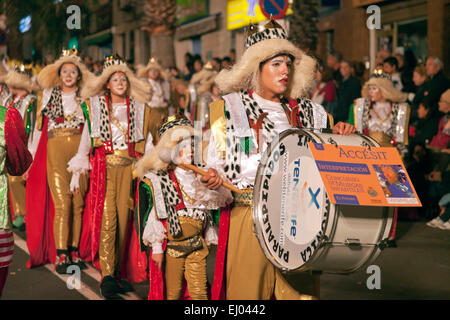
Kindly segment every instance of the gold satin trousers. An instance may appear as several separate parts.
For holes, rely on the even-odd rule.
[[[203,248],[195,251],[184,257],[173,257],[166,251],[165,256],[166,260],[165,265],[165,279],[167,300],[177,300],[180,298],[183,280],[186,279],[189,294],[192,300],[207,300],[207,288],[206,259],[209,252],[203,237],[201,237]],[[179,240],[192,237],[202,232],[204,223],[200,220],[181,216],[179,218],[183,236]],[[173,240],[169,232],[168,239]]]
[[[54,134],[47,140],[47,179],[54,205],[55,210],[53,228],[56,249],[67,250],[69,245],[78,249],[81,234],[82,220],[82,216],[84,208],[84,198],[88,185],[88,177],[85,175],[80,175],[79,184],[79,192],[74,196],[70,190],[70,182],[73,174],[67,171],[68,163],[77,153],[81,137],[81,134],[71,135],[58,135]]]
[[[296,289],[294,289],[281,273],[265,256],[254,233],[253,229],[252,206],[234,206],[231,211],[227,254],[226,271],[226,300],[266,300],[271,299],[273,293],[278,300],[307,300],[319,298],[319,276],[306,273],[301,273],[295,275],[296,281]]]
[[[11,202],[13,210],[15,216],[25,216],[26,210],[25,205],[26,185],[26,181],[20,176],[12,176],[8,175],[9,186],[11,193]]]
[[[120,267],[120,264],[130,211],[132,204],[131,190],[132,186],[132,165],[130,160],[128,165],[121,165],[116,163],[116,165],[108,165],[114,157],[118,159],[115,155],[107,155],[106,182],[106,191],[100,237],[99,254],[102,276],[114,276],[115,271]]]

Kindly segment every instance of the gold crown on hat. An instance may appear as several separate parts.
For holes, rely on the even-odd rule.
[[[392,81],[391,75],[387,73],[386,73],[381,69],[375,69],[372,74],[371,74],[369,78],[379,78],[386,79]]]
[[[271,14],[269,22],[264,25],[254,25],[251,21],[247,30],[246,37],[245,47],[247,48],[263,40],[272,39],[287,39],[287,35],[285,31],[281,25],[275,21],[275,20]]]
[[[18,64],[15,64],[14,66],[14,70],[15,72],[29,76],[32,76],[33,66],[33,64],[30,64],[26,65],[22,63]]]
[[[65,50],[64,48],[62,51],[62,56],[78,56],[78,49],[77,51],[75,44],[72,49]]]
[[[127,66],[127,64],[125,60],[123,60],[117,53],[114,55],[110,55],[112,56],[105,57],[104,62],[104,67],[105,69],[108,67],[116,65],[118,66],[120,65]]]

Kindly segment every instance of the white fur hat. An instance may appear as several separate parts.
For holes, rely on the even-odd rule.
[[[130,86],[129,91],[129,95],[137,101],[141,103],[146,103],[151,100],[152,93],[152,89],[149,83],[146,81],[138,79],[133,72],[128,66],[126,62],[117,55],[105,58],[103,70],[100,76],[94,78],[81,90],[81,97],[84,99],[102,94],[104,93],[107,82],[112,75],[117,72],[122,72],[127,76]]]
[[[91,79],[95,77],[81,60],[75,48],[71,50],[63,50],[62,56],[58,60],[52,64],[48,65],[42,69],[38,76],[38,80],[39,86],[43,89],[47,89],[59,86],[63,85],[59,75],[60,69],[64,64],[69,63],[73,64],[77,66],[81,73],[81,79],[78,84],[81,91]]]
[[[282,27],[273,20],[262,26],[257,27],[250,25],[245,45],[246,49],[240,60],[233,66],[231,70],[222,70],[217,76],[215,81],[222,92],[227,93],[242,90],[255,90],[258,86],[258,81],[260,68],[260,64],[280,54],[287,54],[294,58],[292,65],[291,77],[286,95],[291,98],[298,98],[305,95],[315,79],[317,61],[305,53],[288,40],[286,33]]]
[[[39,87],[33,80],[31,76],[31,69],[27,68],[23,65],[17,66],[9,71],[4,78],[4,81],[9,88],[14,87],[26,90],[30,93],[39,89]]]

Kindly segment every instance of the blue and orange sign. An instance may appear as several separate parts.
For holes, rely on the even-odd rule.
[[[419,207],[421,203],[412,184],[399,154],[396,148],[371,148],[355,146],[338,146],[327,144],[308,143],[328,195],[333,204],[372,206]]]

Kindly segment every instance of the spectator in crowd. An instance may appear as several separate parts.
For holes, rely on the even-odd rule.
[[[450,193],[445,194],[439,202],[440,212],[440,216],[428,222],[426,225],[435,228],[439,228],[445,230],[450,230]],[[450,184],[450,179],[448,171],[440,175],[441,183]]]
[[[229,56],[232,62],[232,64],[236,63],[236,53],[235,49],[230,49]]]
[[[424,66],[418,66],[414,69],[413,76],[413,82],[416,88],[415,93],[411,93],[407,96],[411,106],[411,120],[414,121],[417,117],[417,111],[420,103],[425,96],[426,88],[426,84],[428,80],[426,69]],[[429,106],[432,108],[431,111],[433,110],[433,106]]]
[[[222,66],[221,64],[222,69],[229,69],[233,66],[233,62],[231,58],[228,56],[227,56],[222,59]]]
[[[450,89],[449,89],[443,93],[439,102],[439,111],[444,114],[439,123],[438,130],[437,134],[433,138],[429,145],[432,147],[440,149],[446,149],[450,142]]]
[[[181,77],[179,70],[174,66],[172,66],[168,68],[168,73],[170,80],[176,79],[180,79]]]
[[[385,59],[386,59],[391,56],[391,54],[388,50],[382,49],[377,52],[376,59],[376,66],[382,68],[384,64]]]
[[[102,61],[96,61],[93,65],[93,73],[97,76],[98,76],[102,73],[103,65]]]
[[[337,87],[339,87],[341,82],[342,82],[342,75],[340,71],[340,65],[342,58],[342,54],[338,52],[333,52],[329,54],[328,55],[327,62],[327,66],[333,70],[333,79],[335,82]]]
[[[93,61],[91,57],[87,55],[85,55],[83,59],[84,63],[92,73],[93,70]]]
[[[353,103],[355,99],[361,97],[361,85],[358,80],[351,75],[352,62],[346,60],[342,60],[340,64],[340,70],[342,78],[343,79],[341,84],[338,88],[338,98],[336,114],[334,115],[335,123],[342,121],[347,122],[350,107]]]
[[[409,129],[409,140],[408,153],[405,159],[406,168],[410,176],[411,180],[422,203],[422,207],[418,211],[419,215],[426,215],[426,208],[429,206],[427,196],[428,181],[424,178],[432,169],[432,155],[429,149],[426,147],[433,137],[437,133],[439,121],[439,117],[436,113],[432,113],[430,104],[425,97],[420,103],[417,111],[418,117],[411,125]]]
[[[427,58],[426,64],[426,68],[427,74],[430,78],[427,87],[427,96],[436,112],[438,108],[438,103],[441,96],[446,90],[450,88],[450,80],[444,75],[443,70],[443,64],[441,60],[437,57],[431,57]]]
[[[185,61],[185,64],[183,68],[183,78],[185,81],[189,81],[193,74],[195,73],[193,65],[194,61],[194,57],[188,52],[187,52],[184,57]]]
[[[402,64],[399,63],[399,71],[401,75],[401,80],[403,87],[403,91],[408,93],[412,92],[416,92],[416,87],[413,81],[413,73],[417,64],[417,60],[412,50],[407,49],[404,56],[400,55],[396,55],[397,61],[399,61],[398,56],[402,60]]]
[[[214,70],[219,71],[221,70],[221,66],[222,60],[220,58],[216,57],[214,57],[211,61],[212,67],[213,65]]]
[[[198,55],[197,55],[194,57],[193,64],[194,73],[200,72],[202,70],[203,66],[203,62],[200,56]]]
[[[438,212],[437,203],[443,195],[450,192],[450,185],[447,179],[441,179],[445,172],[450,171],[450,90],[447,90],[440,99],[439,106],[439,111],[445,114],[442,118],[439,124],[438,131],[429,145],[430,149],[432,152],[432,161],[433,165],[432,172],[428,175],[429,185],[427,192],[427,200],[429,204],[427,212],[427,218],[434,218]]]
[[[391,75],[391,78],[395,88],[400,91],[402,91],[403,87],[401,80],[401,76],[399,72],[398,71],[398,62],[396,58],[394,57],[388,57],[388,58],[384,60],[383,68],[384,72]]]
[[[336,107],[336,87],[333,80],[332,75],[333,73],[331,68],[327,67],[319,67],[316,74],[317,85],[312,89],[311,94],[311,100],[316,103],[321,105],[325,108],[327,112],[333,115],[335,111]]]
[[[354,61],[353,64],[352,72],[352,76],[355,78],[362,84],[366,82],[365,77],[364,79],[366,69],[364,63],[360,61]]]

